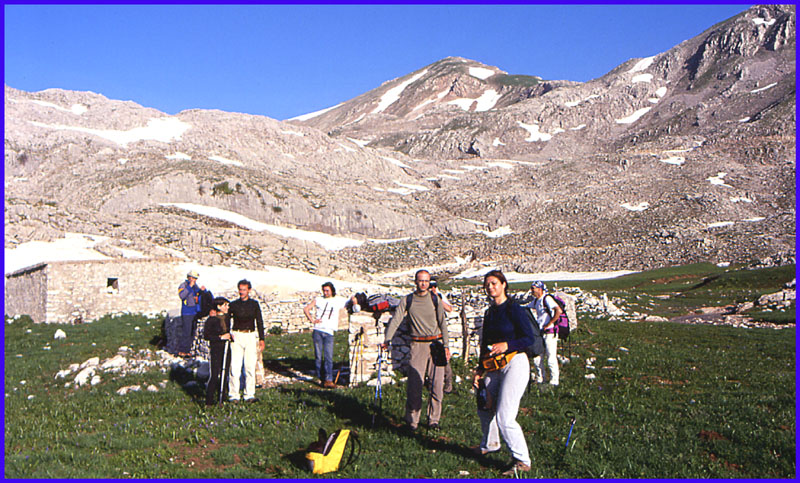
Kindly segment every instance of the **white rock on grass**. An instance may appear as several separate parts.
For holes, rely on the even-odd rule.
[[[72,372],[70,369],[60,370],[55,376],[55,379],[64,378]]]
[[[116,368],[121,368],[125,366],[128,362],[127,358],[121,355],[117,355],[113,357],[106,360],[100,365],[100,369],[105,370]]]
[[[94,375],[91,380],[90,383],[93,387],[101,382],[101,379],[99,375]]]
[[[85,368],[78,373],[73,382],[79,386],[85,385],[96,372],[96,366],[91,366]]]
[[[621,346],[619,348],[620,351],[629,352],[629,349]]]
[[[66,339],[66,334],[62,329],[58,329],[55,333],[54,335],[54,339],[58,340],[59,339]]]
[[[117,394],[121,395],[125,395],[129,392],[140,391],[141,389],[142,388],[138,385],[133,385],[131,386],[126,386],[121,388],[116,391]]]
[[[79,366],[79,369],[84,369],[88,367],[94,367],[99,365],[100,361],[99,357],[94,357],[87,360]]]
[[[595,374],[586,374],[585,377],[587,379],[592,380],[596,378]]]
[[[152,392],[158,392],[159,390],[157,386],[150,384],[152,385],[148,385],[147,390],[147,391]]]

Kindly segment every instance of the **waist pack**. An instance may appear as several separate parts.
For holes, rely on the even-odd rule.
[[[347,429],[343,429],[335,431],[328,436],[325,430],[321,428],[318,433],[319,439],[310,445],[305,455],[310,469],[313,474],[322,474],[339,470],[345,447],[350,436],[352,436],[351,451],[348,459],[342,469],[348,465],[354,458],[355,445],[358,444],[360,451],[360,445],[356,434]]]
[[[517,352],[510,352],[486,358],[481,360],[481,366],[488,371],[494,371],[502,368],[506,366]]]

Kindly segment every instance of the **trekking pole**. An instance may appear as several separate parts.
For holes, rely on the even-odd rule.
[[[382,417],[382,373],[381,368],[383,360],[383,350],[384,349],[380,348],[377,363],[377,380],[375,394],[373,401],[378,398],[378,409]],[[372,423],[373,428],[375,424],[375,414],[373,414]]]
[[[570,427],[568,435],[565,446],[565,452],[568,448],[568,446],[569,442],[575,422],[576,418],[574,414],[570,411],[566,411],[565,416],[570,419]]]
[[[219,387],[219,403],[221,404],[223,401],[224,388],[224,384],[226,380],[226,371],[227,373],[226,365],[229,349],[230,344],[230,340],[226,340],[224,350],[223,352],[222,367],[219,377],[220,378]]]

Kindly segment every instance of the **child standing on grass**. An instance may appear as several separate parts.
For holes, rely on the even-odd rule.
[[[204,324],[204,338],[210,342],[210,377],[207,384],[206,406],[214,406],[218,401],[227,399],[228,375],[230,364],[230,350],[226,350],[232,338],[225,320],[229,307],[229,301],[222,297],[217,297],[212,302],[212,307],[209,313],[209,317]],[[223,392],[220,398],[219,390]]]

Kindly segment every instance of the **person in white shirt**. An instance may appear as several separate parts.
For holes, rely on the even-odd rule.
[[[533,301],[525,306],[531,308],[543,335],[545,350],[544,355],[546,359],[550,378],[549,383],[553,386],[559,386],[559,371],[557,355],[557,345],[558,339],[555,325],[563,311],[554,298],[547,293],[545,285],[542,281],[534,281],[531,285],[531,291],[534,297]],[[544,370],[542,362],[542,355],[533,358],[534,369],[533,374],[536,383],[540,384],[544,383]]]
[[[321,385],[325,388],[334,388],[333,375],[333,359],[334,333],[338,327],[340,311],[345,307],[347,299],[341,297],[337,297],[335,288],[331,282],[327,282],[322,285],[322,296],[317,297],[304,308],[305,315],[314,325],[312,333],[312,339],[314,344],[316,373]]]

